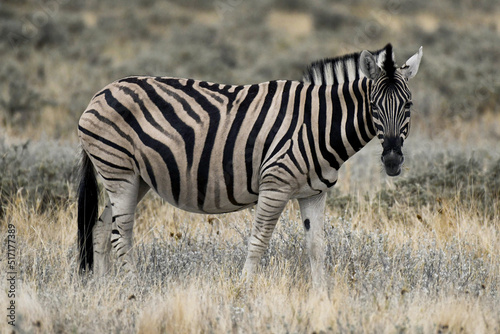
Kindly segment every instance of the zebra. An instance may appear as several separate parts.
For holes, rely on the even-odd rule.
[[[82,150],[81,173],[78,191],[78,234],[80,271],[102,276],[109,270],[111,248],[115,251],[122,270],[133,274],[137,273],[132,250],[134,216],[137,204],[151,188],[169,203],[186,211],[208,214],[232,212],[256,205],[242,277],[247,282],[253,277],[259,260],[268,247],[271,235],[287,202],[292,199],[298,199],[304,230],[313,286],[320,286],[325,282],[324,214],[327,191],[336,184],[338,171],[342,164],[377,135],[384,147],[381,158],[388,176],[399,175],[404,160],[401,148],[409,132],[411,96],[407,83],[417,73],[422,55],[422,48],[401,67],[396,67],[390,43],[383,50],[373,53],[368,51],[312,64],[308,73],[322,73],[319,67],[326,63],[334,71],[324,76],[306,75],[303,81],[278,80],[243,86],[218,84],[202,81],[169,77],[135,76],[127,77],[107,85],[93,97],[78,123],[78,134]],[[98,175],[109,198],[102,214],[98,218]],[[335,78],[335,82],[324,82],[325,78]]]

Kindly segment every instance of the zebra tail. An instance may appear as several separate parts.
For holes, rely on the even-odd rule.
[[[82,156],[80,174],[80,181],[78,189],[78,232],[79,254],[79,270],[81,274],[85,271],[91,271],[93,266],[93,242],[92,231],[97,219],[98,207],[98,187],[92,162],[86,152],[82,150]]]

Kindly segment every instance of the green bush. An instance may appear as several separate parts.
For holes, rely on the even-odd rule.
[[[396,181],[393,189],[383,189],[376,194],[382,204],[389,208],[396,203],[402,203],[414,207],[430,206],[434,208],[443,201],[453,202],[473,207],[487,214],[492,215],[498,214],[498,204],[500,200],[500,160],[488,160],[475,157],[465,157],[461,155],[449,155],[439,154],[432,158],[433,164],[425,170],[417,171],[406,178]]]
[[[23,71],[21,67],[14,62],[7,61],[0,71],[0,79],[4,90],[4,94],[0,94],[0,115],[4,126],[8,125],[22,128],[28,124],[36,124],[39,114],[37,113],[44,102],[42,97],[38,90],[30,83],[30,79],[23,75]]]
[[[0,140],[0,217],[3,216],[5,206],[17,196],[21,195],[26,198],[29,204],[38,210],[45,211],[54,205],[67,203],[71,199],[77,173],[77,155],[74,147],[53,142],[33,142],[27,141],[21,144],[7,144],[4,138]]]

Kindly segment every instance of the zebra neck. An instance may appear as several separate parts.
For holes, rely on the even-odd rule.
[[[363,78],[339,85],[332,86],[332,103],[333,108],[330,138],[330,147],[337,152],[340,165],[347,160],[366,145],[369,141],[375,137],[376,131],[372,116],[369,97],[371,89],[372,81],[366,78]]]

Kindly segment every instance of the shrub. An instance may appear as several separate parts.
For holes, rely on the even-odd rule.
[[[4,89],[4,94],[0,96],[0,106],[4,125],[15,126],[21,128],[29,123],[36,124],[39,115],[34,111],[39,110],[40,106],[44,104],[41,94],[31,85],[29,79],[24,76],[20,66],[14,62],[6,62],[5,66],[0,71],[0,80]]]
[[[5,139],[0,139],[0,217],[3,217],[3,207],[17,195],[21,195],[27,199],[28,203],[43,212],[55,204],[63,204],[68,202],[75,181],[77,162],[77,156],[74,147],[53,142],[33,142],[27,141],[21,144],[7,144]]]
[[[476,157],[465,157],[461,155],[453,155],[447,156],[439,154],[433,159],[435,162],[432,167],[409,176],[408,178],[396,181],[394,189],[383,189],[376,194],[383,204],[390,208],[397,202],[406,204],[412,207],[430,206],[434,208],[444,200],[474,207],[489,215],[498,214],[498,204],[500,200],[500,159],[491,161],[485,161]]]

